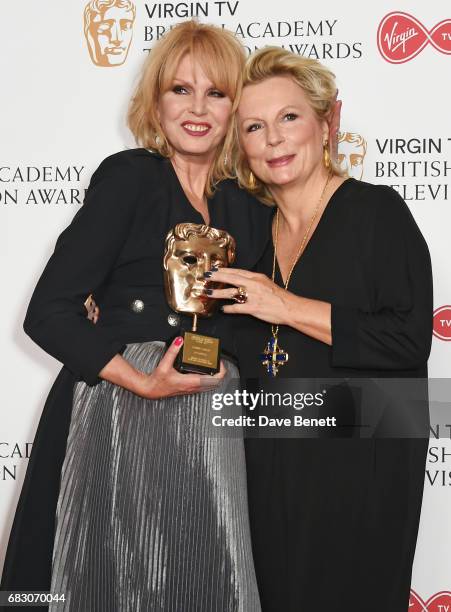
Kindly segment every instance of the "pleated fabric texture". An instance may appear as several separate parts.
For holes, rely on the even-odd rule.
[[[237,385],[237,368],[227,361],[228,372],[220,387],[213,391],[158,400],[146,400],[105,381],[92,388],[81,382],[75,386],[73,411],[57,509],[57,523],[53,554],[51,592],[65,595],[65,602],[51,603],[50,612],[261,612],[252,556],[248,516],[245,463],[243,439],[219,437],[212,426],[211,393],[232,392]],[[123,356],[139,369],[149,372],[156,367],[164,351],[163,342],[128,344]]]

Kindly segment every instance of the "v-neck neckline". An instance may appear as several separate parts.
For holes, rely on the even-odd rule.
[[[201,220],[202,224],[206,225],[210,225],[212,218],[211,211],[210,207],[211,199],[207,198],[208,222],[207,221],[199,210],[195,208],[189,199],[182,185],[175,169],[170,159],[166,158],[167,165],[169,166],[169,171],[172,175],[178,191],[180,195],[182,200],[185,204],[190,210],[190,212],[196,214]]]
[[[323,219],[325,218],[335,199],[335,197],[341,190],[343,186],[350,183],[353,179],[349,177],[342,182],[333,193],[329,199],[318,222],[303,251],[300,257],[293,268],[293,275],[297,267],[304,258],[310,247],[311,243],[317,235],[320,228],[324,224]],[[285,282],[283,278],[279,264],[278,258],[276,257],[274,281],[282,287],[285,287]],[[272,221],[271,224],[271,233],[272,255],[272,259],[274,256],[274,248],[275,250],[272,228]],[[273,216],[274,219],[277,209],[275,206],[275,212]]]

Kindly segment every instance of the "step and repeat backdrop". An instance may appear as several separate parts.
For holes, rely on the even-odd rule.
[[[451,129],[449,107],[451,96],[451,7],[443,0],[385,0],[363,5],[356,0],[303,3],[292,0],[263,3],[257,0],[228,0],[196,2],[145,2],[141,0],[73,0],[69,2],[42,0],[38,2],[2,2],[0,9],[3,37],[0,130],[0,239],[2,292],[0,326],[2,354],[2,399],[0,410],[0,567],[3,561],[10,528],[43,402],[61,365],[41,351],[25,335],[21,327],[30,295],[57,237],[82,204],[91,174],[105,156],[136,144],[124,123],[127,105],[142,62],[157,40],[175,23],[192,17],[230,29],[249,52],[267,45],[278,45],[304,56],[319,59],[335,72],[343,105],[339,150],[340,164],[355,178],[393,186],[406,200],[430,247],[434,274],[434,337],[429,365],[431,378],[448,378],[451,374]],[[425,494],[413,575],[410,611],[451,611],[451,426],[433,429],[425,475]]]

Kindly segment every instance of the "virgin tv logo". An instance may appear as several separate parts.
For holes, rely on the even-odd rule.
[[[438,308],[434,311],[433,318],[433,334],[438,338],[445,341],[451,341],[451,305],[446,305]],[[451,606],[450,609],[451,612]]]
[[[429,31],[413,16],[404,12],[393,12],[386,15],[382,20],[378,28],[377,37],[377,42],[380,53],[386,61],[397,64],[406,62],[414,58],[430,43],[440,53],[451,55],[451,19],[442,20]]]
[[[415,591],[411,590],[408,612],[447,612],[451,611],[451,592],[447,591],[442,591],[432,596],[425,602]]]

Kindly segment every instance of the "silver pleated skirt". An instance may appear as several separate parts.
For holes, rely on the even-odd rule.
[[[122,388],[105,381],[92,388],[81,382],[75,386],[72,416],[57,508],[57,522],[53,554],[51,592],[65,595],[65,602],[51,603],[49,612],[261,612],[251,550],[246,488],[246,478],[243,439],[220,437],[213,432],[211,402],[212,393],[230,392],[237,385],[237,369],[227,361],[228,372],[220,387],[210,392],[148,401]],[[128,344],[123,356],[138,369],[149,372],[156,367],[164,351],[163,342]]]

